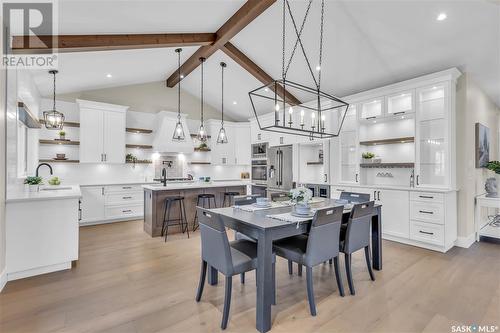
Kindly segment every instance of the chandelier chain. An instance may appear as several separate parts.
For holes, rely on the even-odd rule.
[[[203,127],[204,123],[204,105],[203,107],[204,101],[203,95],[204,89],[203,85],[204,83],[204,63],[205,59],[204,58],[200,58],[201,64],[201,124]]]
[[[53,75],[53,110],[56,110],[56,73],[54,70]]]
[[[285,52],[286,32],[286,11],[285,4],[286,0],[283,0],[283,4],[282,23],[282,77],[284,80],[286,76],[285,67]]]
[[[221,97],[221,126],[223,129],[224,123],[224,66],[221,66],[222,69],[221,74],[221,82],[222,80],[221,86],[222,90]]]
[[[285,75],[286,75],[288,71],[292,61],[297,48],[299,42],[298,39],[297,39],[292,50],[288,63],[285,70]],[[308,6],[302,22],[299,34],[299,36],[301,36],[308,16],[311,5],[313,0],[309,0]]]
[[[178,85],[178,115],[177,117],[180,122],[181,117],[180,113],[181,105],[180,99],[181,89],[181,80],[179,80]],[[181,75],[180,65],[181,67],[180,60],[180,50],[178,53],[178,75],[179,79]]]
[[[320,90],[321,82],[322,63],[323,43],[324,22],[324,12],[325,2],[326,1],[322,0],[321,7],[321,11],[320,30],[320,36],[319,55],[319,61],[318,86],[318,90]]]

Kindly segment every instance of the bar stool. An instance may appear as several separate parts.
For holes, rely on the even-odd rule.
[[[211,205],[211,201],[209,200],[213,200],[214,209],[215,208],[217,208],[215,196],[215,194],[205,193],[207,194],[199,194],[197,197],[197,202],[196,206],[204,208],[212,208]],[[198,220],[198,210],[196,210],[195,215],[195,217],[193,223],[193,232],[199,227]]]
[[[226,199],[228,199],[228,203],[230,207],[235,196],[239,196],[240,194],[239,192],[229,191],[228,192],[224,192],[223,200],[222,205],[222,207],[226,207]]]
[[[168,232],[168,226],[181,226],[182,233],[187,232],[188,237],[189,239],[189,232],[184,203],[184,196],[171,196],[165,198],[165,205],[163,217],[163,222],[161,236],[165,236],[165,241],[166,243]],[[172,206],[175,202],[179,202],[179,219],[170,219],[170,214]]]

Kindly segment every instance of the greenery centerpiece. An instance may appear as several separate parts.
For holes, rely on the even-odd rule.
[[[309,213],[310,207],[309,203],[311,200],[313,196],[313,194],[311,190],[307,188],[303,187],[299,187],[294,189],[290,190],[289,195],[290,198],[292,203],[295,203],[295,209],[298,213],[302,214],[306,214]]]
[[[370,152],[363,152],[362,155],[363,163],[372,163],[375,156],[376,155]]]
[[[59,139],[61,140],[65,140],[65,138],[66,132],[61,130],[58,134],[59,134]]]
[[[28,186],[30,192],[37,192],[39,189],[39,185],[43,184],[43,181],[41,177],[32,176],[28,176],[24,181],[24,184]]]

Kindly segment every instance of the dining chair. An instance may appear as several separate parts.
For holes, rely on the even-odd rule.
[[[359,203],[366,202],[370,201],[370,194],[342,191],[340,195],[340,200],[347,200],[349,204],[350,203]]]
[[[336,206],[317,210],[312,221],[309,235],[299,235],[290,237],[277,241],[272,245],[277,255],[297,263],[302,266],[306,266],[306,275],[307,291],[311,316],[316,316],[316,310],[313,287],[312,270],[313,267],[333,258],[335,271],[336,280],[340,295],[344,296],[343,286],[339,269],[338,254],[339,256],[339,243],[340,229],[343,212],[343,206]]]
[[[197,206],[198,211],[201,239],[201,268],[199,282],[196,297],[196,302],[200,301],[203,292],[207,270],[207,266],[215,268],[225,276],[225,291],[223,315],[221,325],[224,330],[227,326],[230,308],[232,285],[232,276],[257,269],[258,262],[257,251],[257,244],[247,240],[237,240],[229,242],[224,224],[219,214],[214,213]],[[275,284],[275,258],[273,255],[272,278],[273,287]],[[275,304],[275,291],[274,289],[273,304]]]
[[[355,291],[352,276],[352,253],[362,249],[364,249],[366,262],[371,280],[374,281],[375,279],[372,269],[370,254],[370,231],[371,217],[373,213],[374,202],[372,201],[363,203],[355,204],[350,214],[347,225],[343,225],[341,229],[340,242],[340,252],[344,253],[345,257],[345,265],[349,288],[351,295],[355,295]]]
[[[235,206],[242,205],[247,205],[251,204],[256,203],[257,198],[261,196],[257,194],[252,194],[254,195],[243,195],[235,196],[233,200],[234,200],[234,204]]]

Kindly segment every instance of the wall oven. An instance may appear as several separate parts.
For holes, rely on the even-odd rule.
[[[251,173],[251,177],[253,182],[267,184],[267,160],[252,160]]]

